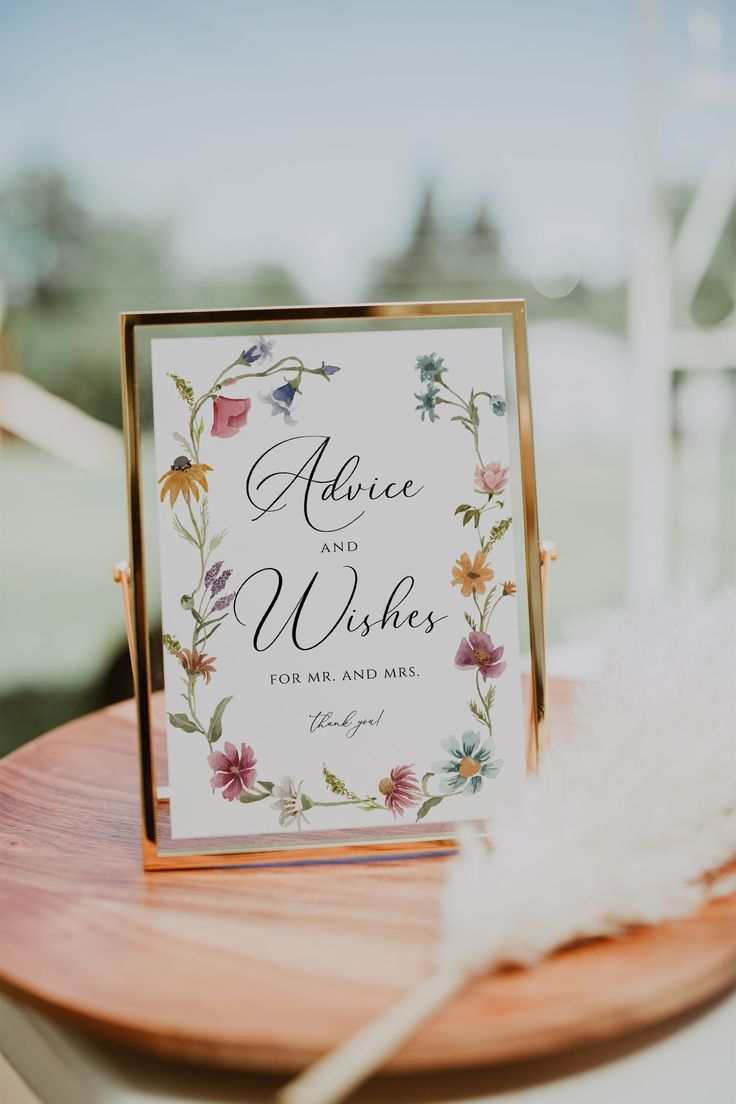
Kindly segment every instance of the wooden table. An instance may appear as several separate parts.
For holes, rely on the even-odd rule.
[[[0,871],[4,884],[0,945],[0,975],[9,994],[67,1022],[110,1039],[187,1062],[280,1073],[297,1069],[332,1046],[426,974],[437,929],[437,904],[448,860],[438,859],[297,867],[183,871],[144,874],[141,866],[134,720],[131,702],[86,717],[31,743],[0,763]],[[392,1072],[439,1070],[510,1061],[590,1044],[659,1021],[717,993],[734,979],[736,899],[711,904],[699,917],[640,932],[622,942],[599,941],[558,954],[535,970],[502,972],[477,981],[437,1015],[389,1065]],[[552,685],[553,724],[563,726],[573,689],[569,682]],[[163,703],[156,702],[160,728]]]

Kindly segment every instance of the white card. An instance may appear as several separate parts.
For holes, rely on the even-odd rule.
[[[505,388],[501,329],[472,328],[278,334],[273,337],[162,338],[152,341],[156,473],[163,497],[158,510],[172,839],[237,838],[248,849],[302,846],[328,839],[399,839],[450,835],[458,821],[483,821],[517,792],[526,768],[519,625],[528,622],[524,581],[518,578],[524,543],[519,466],[509,428],[515,410]]]

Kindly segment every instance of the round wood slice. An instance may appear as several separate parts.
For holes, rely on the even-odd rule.
[[[438,902],[447,863],[445,858],[283,868],[242,868],[144,873],[141,860],[135,725],[132,703],[124,703],[82,719],[31,743],[0,763],[2,896],[0,976],[11,994],[39,1005],[44,1011],[112,1039],[184,1061],[276,1072],[292,1072],[327,1051],[427,975],[438,925]],[[648,1025],[703,1001],[732,983],[736,958],[736,897],[713,903],[693,918],[638,932],[619,942],[597,941],[559,953],[535,969],[502,972],[478,980],[438,1013],[386,1067],[393,1071],[418,1071],[504,1062],[581,1046]],[[571,683],[552,685],[553,723],[558,736],[571,700]]]

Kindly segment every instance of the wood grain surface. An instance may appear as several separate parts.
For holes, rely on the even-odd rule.
[[[278,1072],[293,1071],[325,1052],[425,976],[430,966],[446,858],[279,868],[251,868],[143,873],[141,862],[135,725],[131,702],[83,718],[32,743],[0,762],[0,855],[3,901],[0,935],[0,977],[9,993],[101,1035],[185,1061]],[[415,1071],[496,1063],[578,1047],[651,1024],[708,998],[733,982],[736,958],[736,897],[711,904],[698,917],[635,933],[622,942],[598,941],[561,952],[534,970],[500,972],[477,981],[435,1016],[389,1065],[391,1071]],[[552,684],[553,731],[563,730],[572,685]],[[155,702],[160,725],[162,702]]]

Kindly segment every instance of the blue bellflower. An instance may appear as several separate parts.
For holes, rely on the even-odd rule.
[[[290,404],[296,392],[288,383],[268,394],[259,393],[259,399],[271,407],[271,417],[279,415],[283,416],[285,423],[290,426],[297,424],[290,411]],[[286,390],[288,388],[292,393],[287,404],[283,399],[278,397],[278,393]]]
[[[251,366],[259,360],[261,356],[257,345],[252,345],[247,350],[243,350],[239,358],[239,361],[246,365]]]
[[[271,393],[272,398],[278,403],[290,408],[294,398],[297,393],[297,390],[292,383],[287,381],[281,386],[273,390]]]

